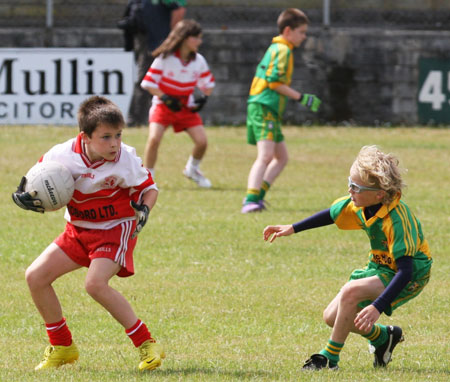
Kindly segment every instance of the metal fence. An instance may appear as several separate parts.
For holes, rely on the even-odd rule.
[[[440,30],[450,30],[450,0],[409,0],[405,1],[385,0],[305,0],[301,2],[292,0],[248,0],[244,2],[240,0],[187,0],[187,17],[196,19],[206,28],[217,28],[256,27],[273,26],[279,12],[286,7],[301,7],[308,15],[313,26],[348,27],[373,27],[401,29]],[[0,28],[46,27],[51,28],[78,27],[115,28],[118,20],[122,15],[128,0],[2,0],[0,4]]]

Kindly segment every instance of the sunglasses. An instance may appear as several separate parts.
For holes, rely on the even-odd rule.
[[[377,188],[362,186],[355,183],[351,180],[351,177],[349,177],[348,180],[348,187],[354,192],[359,194],[360,193],[364,191],[379,191],[380,189],[381,188]]]

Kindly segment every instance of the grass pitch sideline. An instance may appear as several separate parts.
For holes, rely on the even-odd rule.
[[[20,210],[12,203],[10,195],[23,175],[47,149],[77,134],[76,128],[37,127],[0,127],[1,168],[0,201],[0,278],[1,282],[0,317],[0,381],[139,381],[151,378],[159,381],[304,380],[379,381],[383,380],[444,381],[449,380],[448,275],[450,270],[449,249],[450,130],[421,128],[376,129],[370,128],[284,128],[291,161],[266,197],[273,206],[265,213],[247,216],[240,214],[240,204],[245,193],[247,175],[255,156],[255,149],[245,144],[245,130],[241,128],[208,128],[209,147],[202,168],[213,183],[213,190],[201,190],[180,174],[192,146],[187,136],[167,133],[160,149],[156,177],[160,192],[159,199],[142,234],[135,252],[136,275],[128,279],[113,279],[113,285],[126,295],[156,338],[166,345],[168,357],[159,371],[142,375],[136,371],[137,353],[119,325],[83,291],[84,269],[67,275],[54,283],[81,354],[77,366],[39,374],[32,371],[40,359],[47,342],[43,324],[30,298],[23,275],[27,266],[64,227],[63,211],[39,215]],[[387,370],[373,370],[365,341],[351,334],[342,353],[339,373],[303,373],[300,369],[306,358],[323,347],[331,332],[321,320],[321,312],[354,268],[365,265],[368,244],[364,232],[344,232],[330,226],[279,239],[272,245],[262,242],[262,230],[266,224],[291,223],[329,206],[334,199],[345,194],[349,168],[361,145],[378,144],[386,151],[394,152],[409,171],[405,176],[408,187],[404,198],[422,223],[434,256],[431,281],[420,296],[396,311],[391,318],[382,316],[381,322],[401,325],[407,340],[398,346]],[[136,147],[138,154],[142,154],[147,131],[143,129],[125,129],[124,142]]]

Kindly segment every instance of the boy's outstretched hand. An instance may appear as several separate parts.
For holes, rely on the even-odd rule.
[[[136,219],[137,222],[135,230],[132,235],[132,239],[134,239],[139,233],[147,222],[149,214],[150,211],[148,206],[144,204],[138,204],[133,201],[129,201],[131,206],[135,211]]]
[[[268,226],[264,229],[263,233],[263,237],[266,242],[270,239],[270,243],[272,243],[277,237],[284,236],[288,236],[294,233],[294,229],[292,225],[278,225],[274,226]]]

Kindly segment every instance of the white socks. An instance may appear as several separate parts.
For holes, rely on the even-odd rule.
[[[193,168],[198,169],[201,162],[201,159],[196,159],[191,156],[193,155],[190,155],[188,160],[186,164],[186,168]]]

